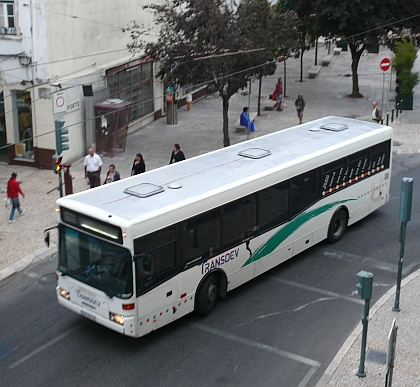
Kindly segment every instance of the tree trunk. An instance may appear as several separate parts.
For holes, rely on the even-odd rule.
[[[228,119],[229,101],[229,97],[225,95],[222,96],[223,106],[223,141],[224,147],[230,146],[229,130],[228,123]]]
[[[300,56],[300,82],[303,82],[303,55],[304,51],[302,47],[301,49]]]
[[[284,71],[283,78],[284,76],[283,85],[283,96],[285,99],[287,95],[286,92],[286,86],[287,82],[286,71],[286,58],[284,61]]]
[[[359,91],[358,75],[357,71],[360,58],[365,48],[365,44],[363,44],[360,50],[357,50],[358,45],[354,43],[349,43],[350,51],[351,49],[352,62],[351,66],[352,72],[352,92],[349,96],[349,97],[354,98],[362,98],[363,96]]]
[[[261,114],[260,109],[261,95],[262,81],[262,77],[260,74],[259,79],[259,85],[258,96],[257,113],[259,117]]]

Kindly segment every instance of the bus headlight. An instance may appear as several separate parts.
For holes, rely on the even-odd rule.
[[[59,294],[64,298],[68,300],[70,300],[70,292],[67,290],[60,287],[59,288]]]
[[[110,312],[109,315],[110,320],[115,322],[121,325],[125,324],[124,323],[124,316],[119,314],[115,314]]]

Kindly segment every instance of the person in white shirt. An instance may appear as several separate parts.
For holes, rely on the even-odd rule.
[[[372,105],[373,107],[372,116],[372,120],[374,120],[379,123],[380,122],[382,118],[381,113],[381,111],[376,101],[373,101]]]
[[[92,147],[88,149],[88,154],[85,158],[84,162],[84,166],[85,178],[89,179],[90,188],[94,188],[100,185],[100,176],[101,170],[103,163],[100,156],[96,154]]]

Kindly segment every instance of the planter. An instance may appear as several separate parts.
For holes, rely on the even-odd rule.
[[[336,44],[337,47],[342,49],[342,51],[346,51],[348,50],[348,46],[347,42],[343,41],[337,41]]]
[[[396,97],[396,109],[403,110],[413,110],[413,96],[411,95],[401,95],[397,94]]]
[[[379,52],[379,44],[377,43],[371,43],[373,44],[368,44],[366,45],[368,53],[374,53],[378,54]]]

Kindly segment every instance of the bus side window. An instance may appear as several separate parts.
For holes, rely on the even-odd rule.
[[[136,275],[137,295],[143,292],[164,280],[170,277],[176,273],[176,261],[175,246],[176,242],[175,237],[175,225],[134,240],[134,258],[136,265]]]
[[[288,216],[289,188],[288,182],[282,182],[282,183],[275,185],[260,192],[258,206],[258,232],[264,232],[281,224],[287,220]]]
[[[139,270],[145,272],[151,272],[152,270],[152,258],[150,254],[140,254],[134,256],[135,261],[137,270]]]
[[[256,195],[253,194],[224,205],[224,215],[223,219],[224,229],[224,248],[226,249],[242,242],[244,238],[248,234],[250,230],[256,227],[257,223],[257,214]]]
[[[220,252],[220,218],[219,211],[217,208],[216,210],[212,210],[189,219],[182,223],[182,261],[185,266],[190,262],[199,259],[206,259]]]
[[[291,217],[295,216],[316,202],[320,197],[320,181],[319,177],[320,173],[319,169],[315,169],[297,176],[292,179],[291,198]]]

